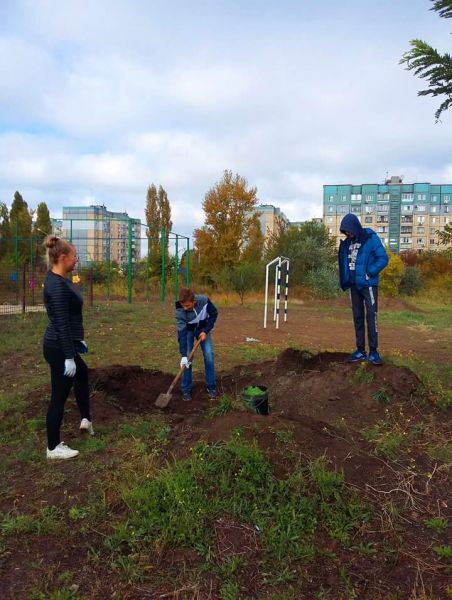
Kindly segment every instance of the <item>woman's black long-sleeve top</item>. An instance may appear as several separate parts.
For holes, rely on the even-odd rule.
[[[83,298],[77,289],[68,279],[64,277],[49,271],[46,278],[44,286],[44,302],[49,320],[44,336],[44,345],[55,348],[60,348],[63,352],[66,359],[74,358],[76,354],[74,343],[75,341],[84,339],[84,334],[82,310],[83,306]]]

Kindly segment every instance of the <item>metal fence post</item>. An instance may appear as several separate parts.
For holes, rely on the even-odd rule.
[[[129,218],[128,223],[128,303],[131,304],[132,302],[132,220],[133,219]]]
[[[161,232],[161,285],[161,301],[164,302],[165,298],[165,283],[166,269],[165,260],[166,240],[165,229],[162,229]]]
[[[26,263],[24,263],[22,271],[22,313],[25,314],[26,310]]]
[[[178,272],[179,268],[178,255],[178,234],[176,234],[175,247],[175,299],[177,302],[178,296]]]
[[[190,286],[190,240],[191,239],[187,238],[187,242],[186,263],[186,287],[189,288]]]

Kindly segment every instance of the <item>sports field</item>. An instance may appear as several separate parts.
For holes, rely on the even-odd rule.
[[[298,301],[289,305],[289,322],[264,330],[262,304],[219,306],[219,319],[213,333],[220,398],[210,401],[203,387],[201,355],[195,358],[195,388],[192,402],[184,404],[176,393],[166,410],[153,405],[158,394],[166,391],[179,364],[172,303],[99,305],[85,311],[85,330],[88,343],[94,437],[79,436],[79,418],[74,400],[69,398],[62,433],[64,441],[81,452],[75,460],[49,464],[45,458],[45,415],[49,394],[49,375],[40,348],[47,317],[42,313],[0,316],[1,472],[0,519],[0,597],[48,599],[160,598],[233,600],[245,598],[298,599],[440,599],[452,594],[447,582],[452,552],[450,514],[452,445],[450,436],[451,392],[452,307],[445,305],[410,304],[397,300],[383,301],[380,310],[380,350],[386,361],[382,367],[345,362],[354,345],[350,310],[344,297],[333,301]],[[242,402],[241,391],[251,383],[269,388],[270,415],[253,414]]]

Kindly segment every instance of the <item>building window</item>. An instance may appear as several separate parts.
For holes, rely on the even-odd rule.
[[[332,223],[333,221],[333,217],[328,217],[327,220],[328,223]]]
[[[419,225],[423,225],[425,222],[425,217],[421,216],[417,217],[417,222]]]
[[[418,201],[425,201],[426,199],[426,194],[418,194]]]
[[[349,209],[348,205],[339,205],[338,208],[338,213],[343,214],[347,214],[349,210]]]
[[[424,238],[418,238],[417,240],[417,244],[420,245],[424,245],[425,241],[424,242]]]
[[[373,196],[369,194],[370,195],[366,195],[365,200],[365,202],[372,202],[373,200]]]
[[[449,222],[449,217],[444,217],[444,223],[446,226]]]
[[[383,226],[379,226],[378,228],[377,226],[377,232],[380,233],[385,233],[387,232],[387,228]]]
[[[334,195],[330,195],[329,197],[329,201],[332,202],[334,201],[335,197]]]
[[[435,243],[435,239],[430,239],[429,241],[430,245],[434,245]]]
[[[328,228],[328,233],[330,236],[333,232],[332,228]]]
[[[449,213],[449,206],[444,206],[443,210],[445,214],[446,213]]]
[[[386,205],[381,205],[377,207],[378,212],[389,212],[389,205],[385,204]]]
[[[436,224],[436,217],[432,217],[430,220],[431,224]]]
[[[329,206],[328,208],[328,212],[335,212],[335,208],[337,207],[334,206]]]
[[[420,212],[425,212],[426,208],[426,206],[424,205],[415,205],[414,210]]]
[[[437,197],[438,196],[434,195],[431,197],[431,201],[433,202],[437,202]]]
[[[354,214],[360,214],[361,212],[361,206],[351,206],[351,212]]]
[[[414,194],[412,193],[402,193],[401,196],[402,200],[413,200],[414,196]]]
[[[351,200],[354,201],[361,201],[362,197],[362,195],[360,194],[351,194]]]
[[[382,238],[381,238],[383,245],[387,245],[388,243],[388,238],[386,237]]]
[[[450,199],[448,195],[445,195],[443,198],[443,202],[444,204],[448,204],[449,203],[449,199]]]
[[[412,242],[412,238],[408,237],[402,237],[402,243],[405,244],[411,244]]]
[[[433,213],[437,213],[437,208],[439,207],[435,206],[431,206],[430,208],[430,212]]]
[[[411,212],[413,210],[413,206],[411,205],[404,205],[406,206],[402,206],[402,212]]]
[[[371,205],[367,205],[369,206],[365,206],[365,213],[371,213],[375,212],[375,206]]]
[[[425,232],[425,228],[423,227],[417,227],[417,234],[424,234]]]
[[[365,219],[365,223],[372,223],[373,220],[372,217],[366,216]]]
[[[343,199],[341,200],[345,202],[347,201],[347,197],[346,195],[342,195],[341,199]]]
[[[401,233],[404,234],[411,234],[412,232],[412,227],[410,226],[401,226]]]

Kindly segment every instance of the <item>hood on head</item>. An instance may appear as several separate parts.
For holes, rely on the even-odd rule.
[[[349,232],[353,234],[359,241],[362,241],[364,234],[364,229],[356,215],[350,213],[345,215],[341,222],[340,229],[341,233]]]

